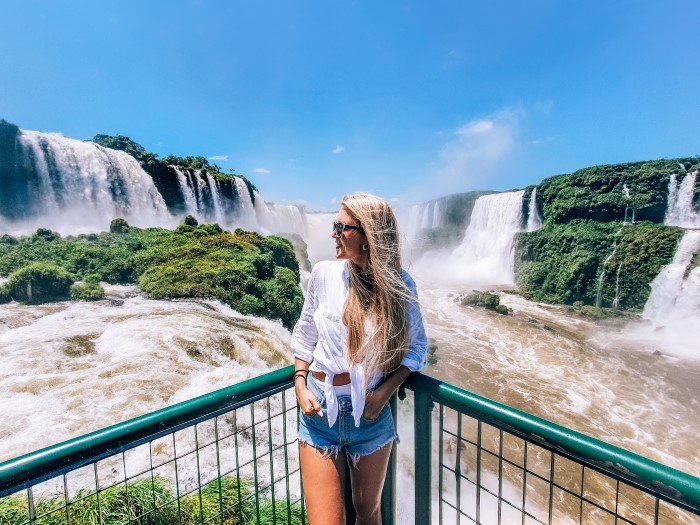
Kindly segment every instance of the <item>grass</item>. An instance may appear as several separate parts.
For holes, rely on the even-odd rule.
[[[273,501],[268,498],[261,498],[256,512],[253,483],[248,480],[225,476],[211,482],[201,488],[183,496],[178,500],[168,480],[159,476],[137,480],[107,488],[97,493],[85,490],[78,491],[66,507],[64,498],[59,496],[41,499],[35,502],[36,520],[31,523],[38,525],[115,525],[119,524],[162,525],[178,524],[183,525],[217,524],[224,525],[276,525],[280,524],[303,525],[303,512],[300,502],[292,503],[289,509],[286,501]],[[27,498],[16,495],[0,498],[0,525],[22,525],[30,522]]]

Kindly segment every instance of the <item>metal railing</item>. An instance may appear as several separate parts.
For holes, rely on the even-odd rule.
[[[20,457],[0,464],[0,524],[80,525],[89,524],[254,524],[299,524],[306,523],[297,446],[297,406],[291,386],[291,366],[254,379]],[[630,523],[649,524],[700,524],[700,479],[428,377],[416,373],[407,384],[413,398],[399,404],[400,433],[408,438],[404,415],[411,409],[416,442],[412,451],[402,444],[395,448],[383,496],[383,523],[394,524],[396,455],[410,457],[415,470],[415,523],[584,524]],[[400,505],[406,509],[406,496],[402,491]]]
[[[415,374],[409,381],[414,393],[415,459],[416,476],[415,523],[542,524],[700,524],[700,479],[579,433],[420,374]]]
[[[305,522],[296,449],[289,451],[296,439],[297,401],[290,390],[292,368],[288,367],[265,375],[20,457],[0,464],[0,524],[77,525],[131,523],[143,524],[272,523],[299,524]]]

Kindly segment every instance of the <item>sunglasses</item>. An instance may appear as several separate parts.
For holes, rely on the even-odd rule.
[[[337,222],[333,221],[333,229],[337,237],[340,237],[346,229],[349,230],[357,230],[363,232],[362,226],[355,226]]]

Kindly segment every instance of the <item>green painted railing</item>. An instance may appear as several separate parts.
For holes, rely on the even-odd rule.
[[[416,476],[415,509],[416,523],[429,523],[437,516],[439,522],[474,523],[676,523],[685,525],[700,522],[700,479],[577,432],[420,374],[414,374],[407,385],[414,391],[415,462]],[[438,485],[434,487],[431,478],[436,462],[432,451],[436,442],[438,450]],[[437,436],[432,433],[435,406],[440,414]],[[443,444],[451,440],[454,444],[450,459],[446,459]],[[466,486],[471,489],[468,497],[460,498]],[[497,475],[497,481],[484,481],[490,475]],[[437,514],[432,507],[436,500],[440,504]],[[445,479],[450,479],[451,489],[445,489]],[[510,472],[509,479],[503,480],[506,469]],[[528,450],[536,459],[528,461]],[[455,518],[444,518],[447,510]],[[469,472],[464,472],[465,461]]]
[[[11,460],[0,464],[0,525],[28,523],[46,525],[94,523],[285,523],[305,523],[296,434],[298,413],[291,383],[291,366],[274,372]],[[629,523],[700,524],[700,479],[421,374],[415,374],[407,384],[413,399],[399,403],[399,433],[405,438],[410,431],[402,427],[412,421],[416,438],[412,452],[404,445],[395,446],[383,500],[384,524],[394,524],[396,503],[396,456],[413,456],[415,495],[401,492],[398,504],[405,509],[409,498],[415,500],[415,523],[524,523]],[[404,417],[412,406],[413,419]]]

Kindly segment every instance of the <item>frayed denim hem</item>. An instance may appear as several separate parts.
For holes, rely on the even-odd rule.
[[[319,452],[324,459],[336,459],[342,447],[343,446],[331,447],[320,447],[310,442],[303,439],[299,438],[299,442],[300,446],[308,446],[313,448]]]
[[[299,439],[300,446],[309,446],[318,451],[323,459],[337,459],[340,450],[345,448],[344,446],[330,447],[319,447],[308,441],[301,439]],[[376,452],[395,441],[398,444],[400,440],[397,434],[371,451],[366,453],[350,454],[346,452],[349,464],[354,468],[357,468],[358,461],[363,457],[368,456]]]

